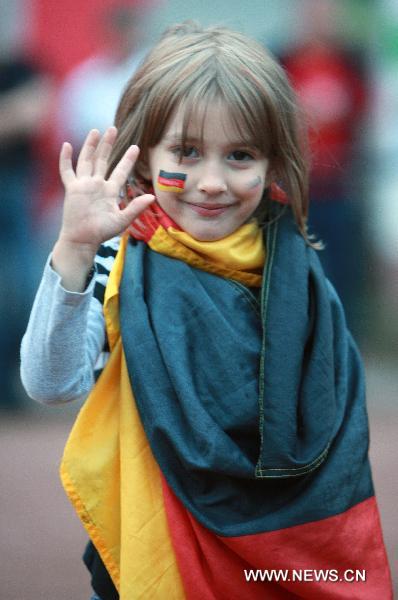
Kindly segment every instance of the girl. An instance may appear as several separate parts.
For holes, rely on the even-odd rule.
[[[343,311],[334,291],[325,279],[306,231],[307,203],[307,169],[303,158],[294,98],[283,71],[260,45],[230,30],[185,24],[169,29],[126,87],[116,115],[116,124],[103,135],[90,131],[73,170],[71,145],[63,144],[59,167],[66,192],[62,227],[43,277],[22,347],[22,378],[30,396],[44,402],[64,402],[90,394],[68,439],[61,467],[62,483],[91,539],[85,556],[95,592],[102,599],[168,598],[183,599],[391,598],[391,585],[367,456],[368,439],[363,374],[357,350],[346,328]],[[101,373],[94,386],[94,370]]]

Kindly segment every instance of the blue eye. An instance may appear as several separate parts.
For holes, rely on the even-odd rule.
[[[254,160],[254,156],[251,154],[245,151],[239,150],[237,150],[230,153],[227,158],[230,160],[241,162],[242,161],[247,161]]]

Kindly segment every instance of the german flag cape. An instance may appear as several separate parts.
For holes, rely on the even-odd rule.
[[[289,208],[275,208],[278,213],[265,230],[267,257],[259,299],[253,288],[227,276],[197,268],[180,258],[172,241],[170,255],[151,246],[151,240],[123,242],[106,293],[106,319],[112,356],[79,416],[66,447],[61,469],[63,484],[123,600],[143,598],[206,600],[318,598],[392,598],[391,584],[367,455],[368,435],[363,372],[358,353],[346,327],[343,311],[334,291],[324,277],[316,255],[298,232]]]

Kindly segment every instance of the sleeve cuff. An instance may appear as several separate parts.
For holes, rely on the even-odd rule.
[[[61,282],[62,280],[61,276],[55,271],[52,265],[52,252],[48,258],[44,269],[43,278],[45,280],[52,286],[57,294],[59,299],[65,303],[70,304],[78,304],[80,300],[93,294],[95,282],[95,276],[97,272],[95,264],[91,268],[87,277],[85,290],[82,292],[76,292],[68,290],[63,287]]]

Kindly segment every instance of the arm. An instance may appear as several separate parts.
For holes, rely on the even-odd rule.
[[[102,308],[104,293],[108,278],[119,247],[120,238],[114,238],[102,246],[95,259],[96,273],[83,293],[69,292],[62,287],[60,276],[51,268],[51,256],[47,262],[31,313],[27,330],[22,341],[21,352],[21,379],[29,396],[38,402],[53,404],[85,398],[93,386],[95,371],[101,371],[108,357],[105,330],[105,325]]]
[[[21,378],[27,394],[34,400],[44,403],[59,403],[83,398],[87,395],[94,383],[94,367],[105,341],[105,328],[101,303],[93,296],[94,278],[83,293],[69,292],[61,286],[61,278],[52,268],[49,260],[46,265],[41,283],[37,293],[31,313],[28,326],[21,345]]]
[[[101,304],[93,296],[93,281],[86,290],[87,277],[93,265],[94,258],[100,244],[120,233],[155,199],[151,194],[138,197],[122,211],[119,207],[119,193],[129,174],[138,155],[138,148],[134,146],[129,148],[107,180],[105,176],[109,157],[117,133],[115,128],[109,128],[99,144],[99,133],[94,130],[90,132],[79,156],[75,173],[72,167],[72,147],[64,143],[60,157],[60,171],[66,192],[61,230],[52,254],[52,268],[47,265],[33,308],[27,331],[23,340],[21,354],[22,361],[21,370],[22,379],[29,396],[43,402],[62,402],[85,396],[93,384],[93,367],[104,343],[105,335]]]

